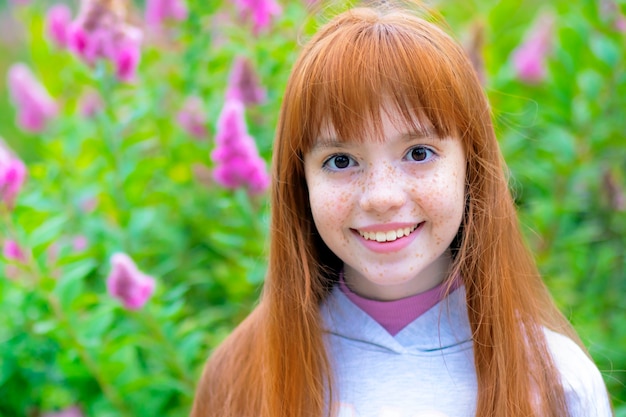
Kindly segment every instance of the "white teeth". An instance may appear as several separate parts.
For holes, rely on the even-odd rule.
[[[417,225],[413,225],[415,226],[402,228],[396,230],[392,230],[387,232],[369,232],[359,231],[359,234],[367,240],[373,240],[379,242],[389,242],[397,240],[397,239],[408,235],[417,228]]]

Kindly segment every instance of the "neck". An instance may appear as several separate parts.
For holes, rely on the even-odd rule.
[[[441,284],[449,274],[452,261],[452,257],[450,251],[448,250],[424,269],[416,275],[409,277],[401,283],[381,284],[375,283],[366,277],[361,275],[348,265],[344,265],[344,277],[346,285],[351,291],[360,296],[372,300],[385,301],[389,301],[401,299],[425,292],[434,288]],[[393,274],[393,270],[388,273]]]

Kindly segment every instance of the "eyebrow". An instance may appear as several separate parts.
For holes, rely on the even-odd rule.
[[[337,148],[341,149],[349,147],[354,142],[339,139],[332,137],[328,138],[322,137],[316,140],[310,151],[314,151],[332,148]],[[434,129],[426,128],[417,132],[413,130],[399,135],[395,138],[405,142],[409,142],[416,139],[427,138],[434,138],[438,136]]]

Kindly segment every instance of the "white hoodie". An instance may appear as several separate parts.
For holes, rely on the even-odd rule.
[[[475,417],[476,407],[477,385],[470,328],[466,308],[464,287],[459,288],[392,337],[384,328],[347,298],[336,286],[321,308],[327,332],[326,339],[334,371],[335,384],[334,401],[339,406],[339,417]],[[562,335],[546,330],[547,341],[564,384],[571,417],[610,417],[612,414],[605,385],[596,366],[573,341]]]

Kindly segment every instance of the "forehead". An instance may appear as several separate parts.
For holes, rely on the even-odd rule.
[[[387,101],[381,108],[378,113],[362,119],[362,126],[351,135],[345,136],[345,133],[335,127],[332,123],[332,115],[327,116],[317,130],[314,140],[314,144],[325,143],[331,142],[337,144],[347,142],[378,141],[383,141],[388,138],[400,136],[405,137],[437,137],[438,135],[433,125],[423,114],[420,116],[414,115],[408,118],[405,117]]]
[[[448,137],[461,128],[458,106],[460,100],[457,93],[465,90],[461,84],[458,51],[449,36],[432,24],[414,17],[386,15],[379,16],[367,11],[344,14],[320,30],[307,46],[295,66],[284,98],[285,118],[290,123],[290,148],[306,153],[321,136],[343,141],[361,141],[369,137],[381,137],[387,123],[392,122],[412,132],[435,131],[437,137]]]

